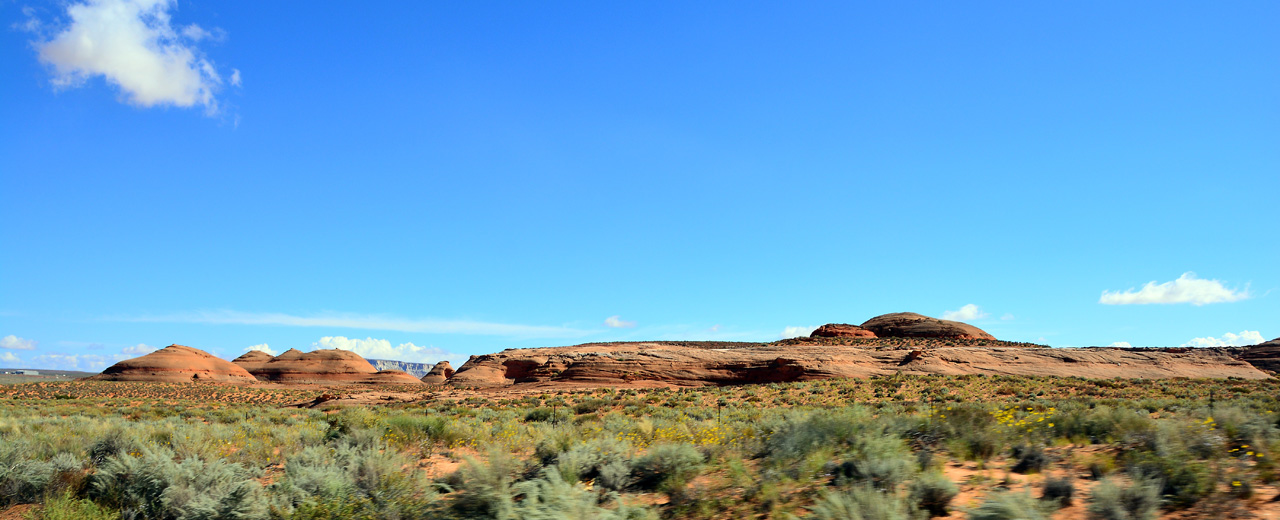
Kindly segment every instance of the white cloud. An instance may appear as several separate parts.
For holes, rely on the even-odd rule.
[[[326,314],[314,316],[298,316],[280,313],[250,313],[226,310],[129,317],[108,317],[109,321],[172,323],[226,324],[345,328],[441,334],[487,335],[532,338],[581,337],[589,332],[565,327],[508,324],[462,320],[416,319],[348,314]]]
[[[621,319],[619,315],[614,315],[605,319],[604,324],[606,327],[615,328],[632,328],[636,326],[636,321],[626,321]]]
[[[1219,338],[1209,337],[1195,338],[1182,345],[1184,347],[1213,347],[1236,346],[1249,346],[1264,342],[1265,338],[1261,335],[1259,331],[1250,331],[1246,330],[1237,334],[1228,332]]]
[[[11,363],[21,363],[21,359],[17,356],[11,352],[0,352],[0,362]]]
[[[789,326],[784,328],[784,329],[780,336],[784,339],[799,337],[807,337],[811,335],[813,331],[819,327],[813,326]]]
[[[232,74],[230,77],[230,84],[237,87],[241,86],[241,73],[239,69],[232,69]]]
[[[268,354],[274,356],[279,354],[276,350],[272,349],[267,344],[259,344],[244,348],[245,352],[252,351],[260,351]]]
[[[148,354],[157,350],[157,348],[141,343],[134,346],[126,347],[120,351],[124,354],[138,356]]]
[[[0,339],[0,348],[14,350],[35,350],[38,341],[21,338],[14,335],[8,335]]]
[[[467,358],[465,356],[433,347],[416,345],[412,343],[404,343],[394,346],[387,340],[369,337],[364,339],[336,336],[324,337],[312,344],[313,349],[339,349],[352,351],[365,358],[392,360],[426,363],[434,363],[444,359],[457,363]]]
[[[99,372],[117,361],[129,358],[128,355],[118,354],[107,356],[86,354],[72,355],[52,353],[36,356],[32,361],[33,368],[45,368],[61,370],[75,370],[93,372]]]
[[[989,315],[984,312],[975,304],[966,304],[959,309],[954,311],[944,311],[941,318],[945,320],[962,321],[969,321],[984,318]]]
[[[1209,280],[1197,278],[1194,272],[1186,272],[1175,280],[1159,284],[1154,281],[1149,282],[1140,289],[1130,289],[1126,291],[1104,291],[1098,303],[1110,305],[1190,303],[1197,306],[1207,304],[1239,301],[1251,297],[1247,289],[1235,290],[1227,288],[1219,280]]]
[[[1107,346],[1115,348],[1132,348],[1132,345],[1128,342],[1122,341],[1114,342]]]
[[[214,94],[223,83],[214,66],[193,43],[222,34],[220,29],[208,31],[195,25],[186,26],[180,33],[171,26],[169,11],[176,3],[172,0],[87,0],[67,6],[68,25],[50,39],[36,44],[40,60],[53,68],[53,84],[60,88],[76,87],[97,76],[119,87],[129,103],[142,107],[169,105],[181,107],[203,106],[209,114],[217,113],[218,107]]]

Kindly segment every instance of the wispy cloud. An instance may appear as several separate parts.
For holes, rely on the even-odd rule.
[[[811,335],[813,331],[818,328],[815,326],[789,326],[785,328],[779,336],[784,339],[799,337],[806,337]]]
[[[966,304],[959,309],[953,311],[949,310],[943,312],[941,318],[945,320],[962,321],[967,321],[979,319],[987,317],[987,313],[982,311],[976,304]]]
[[[456,364],[460,363],[465,360],[468,356],[429,346],[421,346],[410,343],[402,343],[398,345],[394,345],[388,340],[369,337],[364,339],[338,336],[334,337],[323,337],[311,346],[316,349],[338,349],[352,351],[367,359],[380,359],[427,363],[433,363],[446,359]]]
[[[14,335],[8,335],[0,339],[0,348],[12,350],[34,350],[38,343],[38,341],[21,338]]]
[[[254,351],[260,351],[273,356],[278,355],[278,351],[270,348],[268,344],[264,343],[250,346],[245,348],[245,352]]]
[[[158,349],[155,347],[140,343],[133,346],[126,347],[120,352],[123,354],[137,356],[148,354]]]
[[[125,354],[103,355],[84,354],[74,355],[52,353],[37,356],[32,359],[31,364],[33,368],[43,368],[65,370],[73,370],[97,372],[118,361],[131,357]]]
[[[168,323],[181,323],[289,326],[294,327],[325,327],[440,334],[485,335],[525,338],[546,338],[579,337],[591,332],[567,327],[509,324],[464,320],[418,319],[352,314],[323,314],[311,316],[300,316],[281,313],[254,313],[226,310],[219,310],[142,316],[108,317],[109,321]]]
[[[604,321],[604,326],[612,328],[633,328],[636,326],[636,322],[623,320],[617,315],[608,317]]]
[[[1104,291],[1098,303],[1110,305],[1190,303],[1197,306],[1214,303],[1232,302],[1246,299],[1250,297],[1249,289],[1232,289],[1225,287],[1221,281],[1197,278],[1194,272],[1186,272],[1177,279],[1165,283],[1149,282],[1139,289],[1130,289],[1126,291]]]
[[[1181,346],[1185,347],[1213,347],[1236,346],[1247,346],[1259,344],[1266,340],[1259,331],[1250,331],[1246,330],[1237,334],[1229,332],[1218,338],[1212,337],[1202,337],[1194,338]]]
[[[142,107],[165,105],[184,107],[203,106],[208,114],[218,113],[218,103],[214,95],[224,83],[214,64],[203,55],[195,43],[225,39],[226,32],[216,28],[207,30],[196,25],[189,25],[176,30],[170,23],[170,9],[176,5],[175,0],[89,0],[67,5],[66,16],[69,21],[65,27],[54,28],[52,36],[35,44],[40,61],[52,67],[54,87],[71,88],[83,85],[91,78],[100,77],[117,86],[129,103]],[[49,27],[34,18],[34,11],[23,11],[30,18],[23,28],[36,32],[47,31]],[[239,74],[235,73],[232,82],[239,84]]]
[[[0,362],[11,363],[21,363],[21,360],[18,356],[11,352],[0,352]]]

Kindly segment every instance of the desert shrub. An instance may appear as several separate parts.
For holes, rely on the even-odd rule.
[[[864,482],[882,490],[893,491],[901,484],[912,477],[917,467],[917,462],[900,438],[872,431],[865,431],[846,441],[852,451],[850,458],[838,466],[833,473],[833,480],[837,485],[859,482]]]
[[[957,485],[940,472],[933,471],[922,474],[909,485],[909,501],[920,511],[927,513],[930,517],[947,516],[950,503],[958,493],[959,489]]]
[[[1071,505],[1074,494],[1074,484],[1070,478],[1047,478],[1043,484],[1041,500],[1051,502],[1057,505],[1057,507],[1063,507]]]
[[[434,445],[450,446],[461,439],[460,430],[453,427],[452,421],[447,418],[436,415],[429,416],[401,414],[385,418],[387,438],[398,445],[416,448],[420,453],[425,455]]]
[[[633,460],[632,473],[637,488],[647,490],[675,491],[681,488],[701,470],[705,458],[694,446],[682,444],[664,444],[653,447],[649,451]]]
[[[786,461],[800,459],[818,449],[827,449],[847,445],[848,441],[860,436],[874,426],[874,419],[868,409],[858,406],[845,409],[823,412],[805,416],[790,414],[784,416],[774,424],[767,426],[771,431],[764,445],[765,455],[780,461]]]
[[[127,455],[111,457],[102,464],[90,479],[89,498],[121,511],[127,517],[174,520],[217,518],[256,519],[267,517],[267,505],[260,486],[253,479],[256,475],[239,465],[219,460],[208,462],[193,458],[175,462],[169,450],[144,448],[138,456]]]
[[[292,518],[338,518],[362,516],[400,518],[423,514],[435,501],[435,491],[418,471],[403,471],[404,466],[413,466],[413,461],[394,451],[347,444],[331,448],[316,446],[305,449],[289,459],[285,467],[285,477],[271,486],[275,510]]]
[[[1011,470],[1016,473],[1024,474],[1033,473],[1038,473],[1048,466],[1050,462],[1048,457],[1040,446],[1036,445],[1019,445],[1014,447],[1012,454],[1016,461]]]
[[[602,469],[613,463],[618,462],[629,465],[631,458],[632,447],[626,442],[611,438],[597,438],[578,444],[559,454],[556,458],[556,467],[564,480],[571,482],[596,479],[600,476]]]
[[[560,473],[552,468],[544,468],[539,478],[515,484],[513,491],[522,497],[514,506],[512,518],[529,519],[602,520],[656,520],[656,514],[645,507],[630,507],[619,503],[613,510],[599,506],[601,500],[596,494],[562,479]],[[610,501],[616,501],[616,495],[610,495]]]
[[[1121,487],[1110,479],[1105,479],[1094,488],[1088,500],[1087,515],[1090,520],[1153,520],[1159,517],[1160,495],[1160,483],[1151,480],[1137,479],[1129,487]]]
[[[1215,481],[1211,470],[1205,462],[1192,461],[1175,455],[1162,457],[1151,453],[1141,453],[1133,456],[1127,464],[1128,472],[1137,479],[1152,479],[1160,484],[1160,494],[1164,496],[1166,505],[1174,509],[1190,507],[1213,492]]]
[[[569,421],[572,417],[570,412],[563,407],[540,407],[529,411],[523,419],[527,422],[542,422],[561,423]]]
[[[490,456],[487,462],[483,464],[473,459],[468,458],[463,466],[449,479],[458,492],[454,495],[449,507],[450,512],[458,518],[493,519],[511,519],[515,509],[515,492],[514,488],[515,476],[521,471],[516,462],[505,456]]]
[[[113,428],[90,444],[88,450],[89,463],[95,467],[105,462],[108,458],[120,456],[130,453],[138,453],[141,449],[141,443],[129,432],[121,428]]]
[[[910,509],[902,499],[894,495],[876,490],[868,486],[856,486],[849,489],[836,491],[824,490],[812,507],[811,512],[806,518],[821,520],[910,520],[912,516]]]
[[[60,493],[50,497],[37,512],[28,515],[28,520],[119,520],[121,517],[120,513],[98,505],[87,499],[79,499],[70,493]]]
[[[988,495],[986,499],[976,508],[969,512],[968,518],[972,520],[1048,520],[1050,517],[1048,509],[1043,503],[1024,492],[997,491]]]
[[[611,404],[607,400],[595,398],[581,400],[573,405],[573,409],[574,413],[581,415],[595,412]]]

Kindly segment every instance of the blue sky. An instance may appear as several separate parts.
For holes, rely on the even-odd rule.
[[[855,322],[901,310],[965,319],[1005,339],[1069,346],[1249,343],[1280,336],[1280,235],[1273,200],[1280,191],[1280,37],[1276,2],[894,3],[636,3],[374,2],[353,10],[311,9],[289,3],[117,0],[5,1],[0,12],[0,365],[98,370],[115,360],[175,342],[234,358],[248,348],[352,348],[365,355],[431,361],[522,347],[639,339],[772,340],[829,322]]]

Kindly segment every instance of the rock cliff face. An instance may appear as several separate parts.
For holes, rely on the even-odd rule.
[[[448,381],[455,373],[449,361],[445,360],[438,363],[420,380],[424,383],[433,384],[442,384]]]
[[[425,376],[432,367],[432,364],[410,362],[394,360],[387,360],[367,358],[367,361],[376,369],[380,371],[387,370],[396,370],[405,372],[417,378]]]
[[[1059,376],[1098,378],[1240,377],[1250,379],[1267,378],[1264,373],[1222,351],[1207,349],[1176,351],[1095,348],[1079,349],[992,347],[956,347],[928,348],[795,344],[743,344],[735,348],[701,348],[654,342],[638,343],[587,344],[570,347],[507,350],[499,353],[473,357],[451,377],[448,384],[467,387],[489,387],[515,385],[664,385],[697,386],[797,381],[845,377],[855,378],[898,373],[963,375],[968,374]]]
[[[914,313],[904,312],[887,314],[875,317],[862,324],[861,328],[872,331],[877,337],[945,338],[966,339],[980,339],[995,340],[993,336],[978,328],[961,322],[937,319]]]
[[[209,382],[247,384],[256,382],[253,376],[241,367],[199,349],[175,344],[142,356],[118,362],[97,375],[86,378],[91,380],[122,381],[180,382]]]
[[[1245,348],[1239,357],[1243,360],[1262,370],[1267,370],[1275,372],[1280,372],[1280,337],[1257,345]]]
[[[876,337],[876,333],[858,326],[847,324],[826,324],[815,330],[810,336],[815,338],[824,337],[857,337],[872,338]]]

